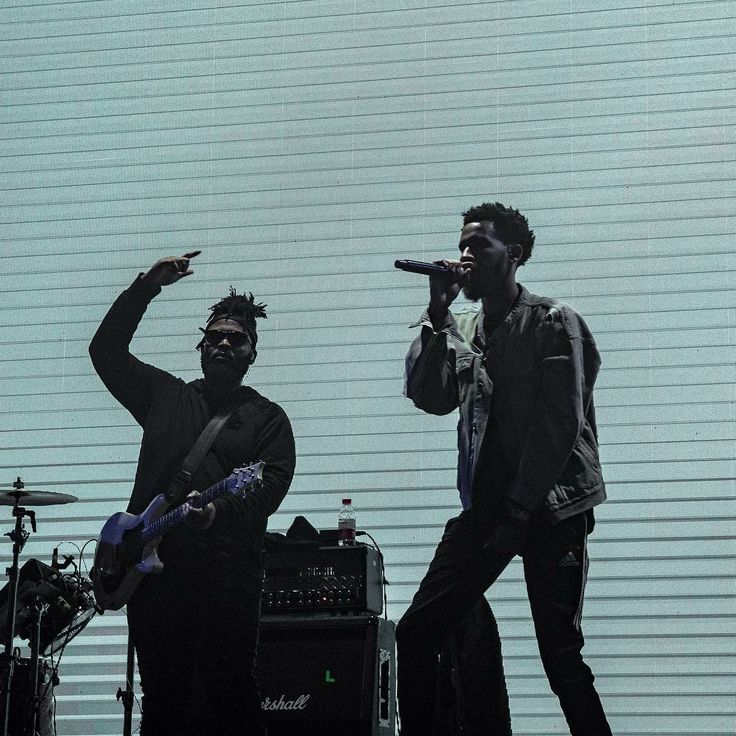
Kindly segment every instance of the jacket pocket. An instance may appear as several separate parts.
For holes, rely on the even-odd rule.
[[[603,481],[597,447],[587,426],[576,443],[556,487],[557,495],[560,505],[565,505],[587,495],[589,491],[597,489]]]

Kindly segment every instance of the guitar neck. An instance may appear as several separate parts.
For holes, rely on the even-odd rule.
[[[181,504],[160,517],[150,524],[143,532],[141,541],[145,544],[163,535],[181,523],[185,517],[185,504]],[[188,502],[192,507],[200,509],[205,507],[212,501],[230,491],[236,486],[231,476],[215,484],[198,496]]]

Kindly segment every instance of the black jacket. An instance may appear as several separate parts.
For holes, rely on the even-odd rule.
[[[436,333],[426,312],[416,325],[423,325],[422,333],[414,340],[407,354],[405,392],[422,411],[444,415],[459,407],[458,442],[458,488],[464,507],[471,506],[473,483],[492,404],[503,430],[501,446],[493,449],[505,453],[505,460],[515,474],[507,495],[530,512],[542,512],[553,522],[592,508],[606,499],[605,487],[600,468],[593,391],[601,360],[592,335],[583,319],[568,305],[529,293],[524,287],[505,319],[484,344],[482,307],[449,316]],[[493,361],[493,371],[487,370],[487,361]]]
[[[191,482],[191,489],[202,491],[229,475],[234,468],[262,460],[265,464],[262,486],[250,492],[244,498],[226,495],[214,501],[217,511],[215,522],[208,530],[200,531],[180,526],[165,537],[160,548],[160,556],[168,568],[178,568],[183,572],[192,565],[201,565],[209,571],[247,570],[257,574],[268,516],[278,508],[290,485],[295,467],[294,439],[289,421],[283,410],[250,387],[240,387],[241,404],[218,435]],[[166,492],[190,449],[218,407],[207,400],[202,379],[187,383],[166,372],[139,360],[128,352],[130,341],[151,299],[160,292],[160,288],[147,286],[139,277],[112,305],[90,344],[90,354],[96,371],[112,395],[128,410],[144,430],[136,476],[128,511],[135,514],[141,513],[157,493]]]

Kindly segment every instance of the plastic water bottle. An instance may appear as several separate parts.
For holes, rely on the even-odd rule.
[[[355,545],[356,525],[355,513],[352,505],[352,501],[349,497],[342,499],[342,506],[338,516],[338,545],[342,546]]]

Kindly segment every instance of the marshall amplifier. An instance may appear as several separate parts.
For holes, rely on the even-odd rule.
[[[258,673],[263,709],[266,716],[269,736],[343,736],[348,733],[352,736],[395,736],[396,717],[395,702],[395,626],[393,622],[374,616],[306,617],[285,616],[262,618],[258,663]]]
[[[264,570],[262,612],[264,616],[285,614],[326,613],[382,613],[383,604],[382,568],[379,554],[374,548],[360,544],[353,546],[318,546],[291,544],[280,550],[264,550]]]

